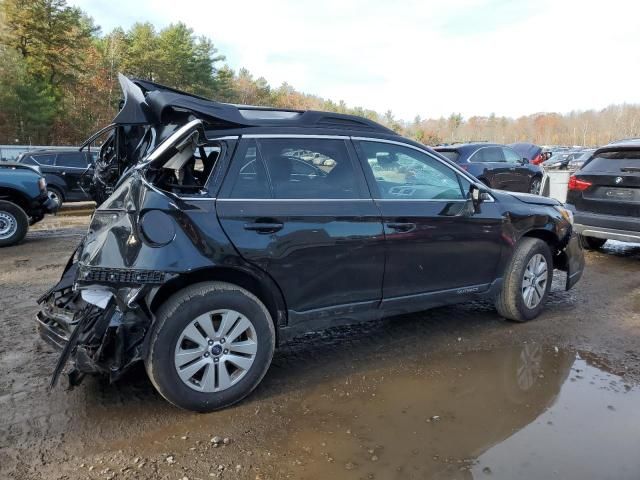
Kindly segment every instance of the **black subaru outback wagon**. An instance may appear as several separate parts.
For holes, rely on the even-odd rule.
[[[95,171],[102,186],[101,171],[123,171],[110,196],[97,208],[86,236],[70,260],[59,283],[40,299],[43,307],[37,318],[42,337],[64,350],[54,371],[53,384],[67,362],[73,364],[68,377],[75,384],[86,374],[104,374],[115,380],[135,362],[143,361],[152,383],[167,400],[189,410],[210,411],[228,406],[249,394],[267,373],[276,345],[302,332],[478,299],[494,299],[498,312],[507,319],[524,322],[540,314],[551,286],[554,268],[567,271],[566,289],[580,279],[585,261],[573,231],[571,214],[554,200],[532,195],[493,191],[440,155],[375,123],[359,117],[312,111],[287,111],[219,104],[148,82],[122,79],[126,102],[114,122],[112,136],[103,146]],[[108,143],[137,145],[119,160],[127,164],[114,166],[118,153]]]

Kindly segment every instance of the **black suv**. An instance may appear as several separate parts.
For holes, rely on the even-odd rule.
[[[85,373],[104,374],[115,380],[135,362],[143,361],[153,384],[168,401],[186,409],[209,411],[228,406],[250,393],[265,375],[277,345],[303,332],[478,299],[494,300],[499,314],[513,321],[527,321],[542,311],[551,286],[554,268],[567,271],[566,288],[571,288],[582,275],[584,261],[579,241],[573,233],[571,213],[553,199],[495,191],[429,149],[364,118],[316,111],[287,111],[220,104],[150,83],[122,78],[126,100],[116,122],[139,124],[145,118],[157,139],[168,125],[178,125],[162,142],[123,174],[108,199],[96,209],[87,235],[70,260],[59,283],[39,300],[43,307],[37,318],[42,337],[64,350],[54,371],[53,383],[69,359],[72,363],[70,382],[77,383]]]
[[[544,171],[540,166],[530,163],[527,158],[523,157],[510,147],[503,145],[479,142],[439,147],[434,148],[437,152],[454,162],[488,186],[492,188],[517,192],[540,194]]]
[[[576,220],[576,229],[583,237],[585,245],[592,249],[600,248],[609,239],[630,242],[640,242],[640,139],[618,141],[597,149],[578,171],[569,179],[567,199],[567,207],[573,210]]]
[[[47,181],[49,191],[59,204],[66,201],[82,201],[91,199],[87,192],[81,186],[83,176],[93,176],[92,168],[97,152],[88,152],[72,149],[68,150],[39,150],[22,153],[16,160],[20,163],[38,166]]]

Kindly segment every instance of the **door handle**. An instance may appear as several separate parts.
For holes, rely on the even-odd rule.
[[[387,228],[398,231],[398,232],[402,232],[404,233],[412,231],[416,228],[416,224],[415,223],[405,222],[388,222],[390,223],[386,223]]]
[[[284,223],[274,221],[272,222],[267,222],[257,221],[252,223],[248,223],[244,225],[244,229],[250,231],[255,231],[260,234],[265,234],[274,233],[280,230],[284,227]]]

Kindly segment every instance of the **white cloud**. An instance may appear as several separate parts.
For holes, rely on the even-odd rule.
[[[257,76],[263,76],[274,86],[286,81],[299,90],[381,111],[391,109],[399,118],[431,117],[460,112],[465,116],[495,114],[514,116],[542,111],[569,111],[575,109],[601,108],[611,103],[640,102],[636,79],[640,77],[640,51],[637,33],[640,23],[640,4],[630,0],[610,0],[606,3],[588,0],[554,0],[511,1],[507,0],[401,1],[300,1],[290,0],[223,2],[174,1],[166,0],[112,1],[107,9],[102,1],[78,0],[73,3],[83,7],[106,31],[117,25],[127,27],[135,21],[149,20],[160,27],[179,20],[185,22],[198,33],[211,37],[234,68],[245,67]]]

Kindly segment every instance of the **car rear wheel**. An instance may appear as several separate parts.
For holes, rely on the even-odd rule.
[[[588,249],[595,250],[600,249],[605,244],[607,240],[599,238],[586,236],[582,236],[582,242],[584,246]]]
[[[512,258],[506,270],[501,289],[496,299],[496,307],[500,315],[509,320],[520,322],[528,321],[538,316],[544,307],[550,290],[553,276],[553,264],[551,252],[549,246],[540,239],[532,238],[523,238],[518,243]]]
[[[27,215],[23,209],[14,203],[6,201],[0,201],[0,247],[13,245],[23,240],[27,233],[29,224],[29,220]]]
[[[235,285],[221,282],[210,282],[193,285],[177,293],[161,306],[156,315],[156,321],[150,333],[151,337],[149,352],[145,361],[146,370],[153,384],[163,397],[178,407],[199,412],[208,412],[227,407],[241,400],[257,386],[268,370],[275,347],[275,329],[269,312],[260,300],[249,292]]]

